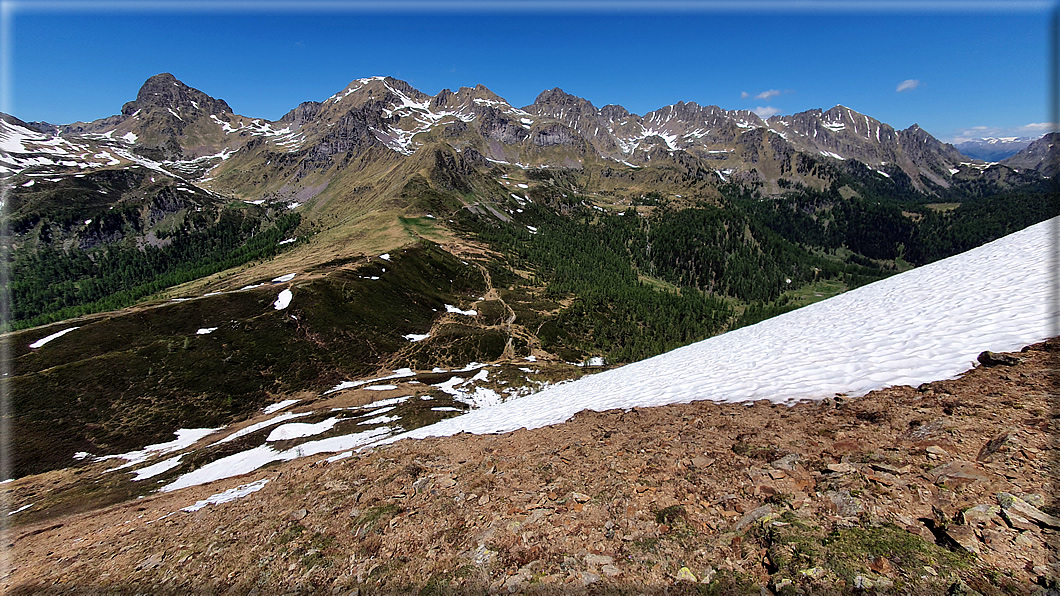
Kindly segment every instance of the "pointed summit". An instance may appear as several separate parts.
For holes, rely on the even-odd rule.
[[[595,111],[595,106],[587,100],[567,93],[558,87],[554,87],[553,89],[542,91],[535,100],[533,105],[540,106],[571,106],[588,107]]]
[[[208,113],[215,114],[233,113],[231,109],[224,100],[213,98],[202,92],[186,85],[170,73],[160,73],[147,79],[138,92],[136,100],[126,103],[122,109],[122,114],[129,115],[140,109],[147,107],[169,108],[173,109],[183,107],[199,110],[204,110]]]

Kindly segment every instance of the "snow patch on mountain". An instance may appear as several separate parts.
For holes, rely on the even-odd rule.
[[[892,385],[914,385],[954,377],[973,366],[980,350],[1012,351],[1055,335],[1056,308],[1049,294],[1058,281],[1049,259],[1058,217],[972,250],[862,287],[821,302],[639,362],[453,418],[386,439],[379,443],[465,432],[488,434],[561,423],[580,411],[653,406],[704,400],[733,403],[764,400],[781,403],[821,399],[840,393],[855,397]]]

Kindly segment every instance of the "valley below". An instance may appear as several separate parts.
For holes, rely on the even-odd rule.
[[[1048,594],[1060,590],[1056,491],[1057,349],[1053,296],[1058,132],[1032,139],[998,163],[968,157],[914,124],[903,131],[841,105],[779,117],[682,102],[640,115],[551,89],[519,109],[481,85],[428,95],[393,77],[359,78],[323,101],[305,101],[275,121],[236,114],[228,104],[163,73],[151,77],[114,117],[59,125],[0,115],[3,236],[12,307],[2,329],[5,439],[0,584],[7,593],[164,594],[762,593]]]
[[[936,593],[1031,594],[1057,587],[1056,432],[1056,339],[991,359],[953,380],[883,389],[856,399],[836,398],[792,405],[695,403],[578,414],[567,423],[497,435],[468,435],[403,441],[334,460],[314,457],[274,463],[253,473],[85,511],[34,516],[35,506],[11,516],[4,546],[10,565],[2,582],[7,593],[223,593],[452,594],[494,592],[565,593],[796,593]],[[85,467],[30,476],[1,485],[13,504],[41,503],[94,473]]]

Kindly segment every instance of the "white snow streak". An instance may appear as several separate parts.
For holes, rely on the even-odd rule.
[[[30,348],[35,349],[39,348],[52,341],[66,334],[79,328],[80,327],[71,327],[52,334],[36,341],[29,345]]]

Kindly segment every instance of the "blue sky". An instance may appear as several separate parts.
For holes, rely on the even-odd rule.
[[[517,106],[529,105],[542,90],[558,86],[599,106],[616,102],[639,115],[681,100],[780,115],[841,104],[902,129],[916,123],[942,140],[991,135],[1041,135],[1049,118],[1050,23],[1054,6],[1047,2],[934,2],[927,5],[901,1],[849,3],[735,3],[680,1],[661,4],[582,1],[574,11],[559,3],[522,2],[516,5],[485,1],[405,3],[403,10],[387,12],[387,3],[320,0],[313,3],[105,1],[3,1],[4,71],[3,109],[27,121],[66,123],[115,115],[150,75],[168,71],[187,84],[228,102],[236,113],[275,120],[302,101],[323,100],[357,78],[379,74],[394,76],[429,94],[481,83]]]

